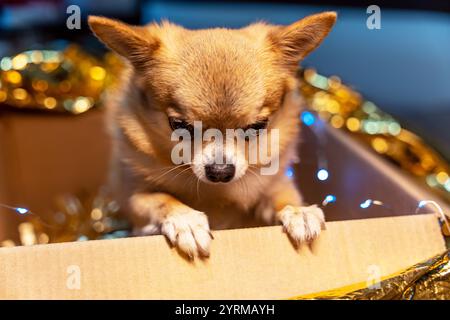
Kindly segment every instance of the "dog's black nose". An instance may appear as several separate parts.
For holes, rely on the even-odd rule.
[[[235,165],[231,164],[212,164],[208,165],[205,165],[205,173],[207,178],[212,182],[228,182],[234,177],[235,173]]]

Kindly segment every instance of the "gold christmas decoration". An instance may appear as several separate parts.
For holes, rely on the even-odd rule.
[[[32,50],[23,52],[12,57],[4,57],[0,59],[0,106],[21,109],[35,109],[76,114],[83,113],[90,109],[100,101],[104,90],[114,82],[116,71],[121,68],[120,60],[111,53],[106,54],[101,61],[89,54],[84,52],[76,45],[70,45],[64,51],[48,50]]]
[[[432,300],[450,300],[450,250],[424,262],[413,266],[397,274],[393,275],[378,283],[372,283],[368,285],[365,283],[352,285],[347,287],[320,293],[296,297],[292,299],[302,300],[303,299],[329,299],[352,300]]]

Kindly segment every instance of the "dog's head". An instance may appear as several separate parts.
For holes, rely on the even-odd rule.
[[[289,26],[276,26],[258,23],[236,30],[225,29],[189,30],[167,22],[138,27],[102,17],[89,17],[89,24],[94,33],[110,48],[128,60],[135,70],[136,80],[134,84],[139,87],[160,133],[167,135],[167,140],[159,143],[162,147],[176,144],[171,141],[171,132],[177,130],[186,133],[203,133],[210,128],[209,140],[200,138],[201,148],[193,148],[190,164],[194,172],[201,180],[211,182],[229,182],[244,176],[249,166],[261,167],[261,161],[258,156],[254,163],[249,163],[248,144],[262,134],[271,142],[271,130],[287,125],[284,119],[276,116],[282,107],[284,98],[288,90],[287,83],[292,80],[300,61],[320,44],[332,28],[336,19],[336,12],[326,12],[307,17]],[[244,143],[237,147],[227,139],[226,129],[241,129],[247,132],[242,136]],[[283,144],[278,148],[270,147],[272,158],[283,152]],[[217,133],[223,133],[223,145],[218,144]],[[201,129],[197,129],[194,123],[201,124]],[[253,146],[260,147],[260,141]],[[192,141],[184,144],[192,145]]]

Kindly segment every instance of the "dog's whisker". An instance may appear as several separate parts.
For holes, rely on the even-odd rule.
[[[188,165],[191,165],[191,163],[185,163],[176,166],[167,171],[155,178],[149,177],[149,180],[159,181],[162,178],[173,171]]]
[[[169,180],[172,181],[178,177],[180,175],[186,172],[192,168],[189,167],[184,169],[178,173],[173,177]]]
[[[248,187],[245,182],[244,179],[241,178],[237,180],[239,184],[240,188],[243,192],[244,187],[245,187],[246,197],[248,197]]]
[[[190,175],[189,174],[188,179],[186,179],[183,185],[183,189],[185,189],[188,183],[191,184],[193,182],[195,182],[195,175]]]
[[[166,166],[157,168],[150,170],[145,170],[149,173],[155,172],[159,172],[165,170],[170,169],[174,167],[173,165],[169,165],[171,166]]]

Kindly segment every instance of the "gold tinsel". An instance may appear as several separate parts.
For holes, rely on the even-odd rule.
[[[368,286],[365,284],[356,284],[351,286],[325,292],[302,296],[291,298],[296,300],[309,299],[315,299],[319,300],[326,299],[355,300],[432,300],[450,300],[450,250],[445,253],[411,267],[404,271],[387,278],[379,283]]]
[[[106,54],[102,61],[81,50],[78,46],[72,45],[63,51],[47,50],[32,50],[23,52],[12,57],[3,57],[0,61],[0,105],[18,109],[35,109],[76,114],[86,112],[99,102],[105,89],[114,82],[116,71],[121,68],[120,60],[111,53]]]

